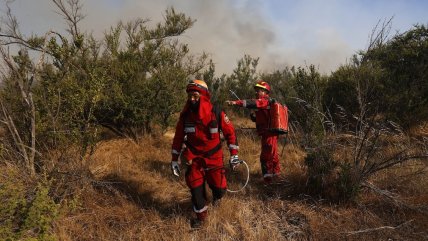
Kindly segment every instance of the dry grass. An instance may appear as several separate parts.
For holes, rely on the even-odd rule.
[[[246,160],[250,167],[250,183],[244,191],[237,193],[227,193],[219,207],[209,207],[209,220],[201,230],[191,230],[189,220],[192,216],[190,194],[185,184],[183,175],[177,179],[171,175],[169,163],[170,157],[171,135],[155,138],[144,139],[138,144],[126,139],[114,139],[100,143],[87,163],[95,180],[80,191],[78,206],[64,208],[62,217],[56,223],[55,229],[60,240],[389,240],[428,240],[428,222],[427,213],[428,193],[426,187],[428,183],[427,172],[413,173],[424,166],[420,163],[412,163],[380,173],[372,180],[377,185],[401,195],[405,207],[367,191],[363,192],[357,203],[335,204],[312,197],[305,192],[306,170],[303,164],[305,153],[295,145],[287,144],[284,149],[280,140],[279,149],[281,154],[282,174],[275,185],[267,186],[262,185],[259,161],[260,141],[255,134],[245,130],[238,130],[240,150],[240,157]]]

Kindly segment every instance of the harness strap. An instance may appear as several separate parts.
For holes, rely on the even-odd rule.
[[[199,151],[191,145],[186,141],[185,143],[186,145],[194,154],[203,156],[203,157],[207,158],[211,156],[222,148],[222,144],[221,142],[218,144],[213,148],[205,152]]]

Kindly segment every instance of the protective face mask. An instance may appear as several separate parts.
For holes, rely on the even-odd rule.
[[[198,102],[190,102],[190,107],[191,111],[196,112],[200,109],[199,108],[200,101],[196,101]]]

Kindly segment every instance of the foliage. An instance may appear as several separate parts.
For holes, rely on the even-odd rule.
[[[325,148],[310,151],[305,158],[304,162],[308,169],[308,177],[307,186],[309,191],[313,194],[323,194],[327,188],[331,185],[329,178],[332,172],[338,165],[334,159],[332,158],[333,156],[332,150]]]
[[[212,60],[210,60],[208,64],[208,68],[206,69],[200,74],[195,77],[198,79],[202,79],[207,83],[211,96],[211,102],[220,104],[225,102],[225,101],[230,99],[229,97],[229,93],[230,93],[226,86],[227,77],[224,73],[222,76],[218,77],[215,76],[215,66]]]
[[[138,20],[124,24],[120,23],[106,35],[107,49],[103,55],[103,61],[109,77],[108,84],[104,89],[101,102],[96,111],[96,116],[99,123],[119,134],[137,139],[142,135],[151,132],[153,123],[159,123],[163,129],[170,125],[172,115],[180,109],[182,100],[185,94],[184,90],[189,76],[196,73],[205,66],[206,54],[197,59],[189,55],[188,45],[182,44],[172,37],[179,35],[192,26],[194,21],[182,14],[175,13],[174,9],[168,9],[165,14],[165,24],[159,24],[153,29],[149,29],[146,25],[146,21]],[[121,49],[120,39],[122,30],[126,32],[125,39],[127,44]]]
[[[129,136],[136,140],[144,134],[150,133],[153,127],[157,126],[164,130],[171,124],[172,115],[180,109],[180,100],[184,99],[184,89],[189,76],[198,72],[204,68],[207,56],[203,54],[197,58],[190,55],[187,45],[179,43],[177,37],[193,25],[194,21],[171,8],[166,10],[164,22],[158,24],[153,28],[148,28],[146,20],[139,19],[126,24],[120,23],[105,36],[105,43],[101,40],[96,40],[93,36],[80,33],[78,24],[83,17],[80,13],[80,0],[73,0],[66,3],[62,1],[54,1],[60,11],[65,17],[69,27],[67,36],[54,31],[49,31],[43,36],[32,36],[27,38],[19,33],[17,24],[9,11],[10,28],[2,29],[2,45],[16,44],[21,49],[16,56],[10,56],[3,51],[8,67],[3,72],[4,80],[0,95],[4,109],[2,115],[3,121],[16,129],[9,128],[11,134],[16,133],[20,134],[19,138],[23,143],[19,144],[15,135],[11,135],[9,143],[22,153],[18,156],[27,151],[21,146],[30,146],[33,153],[41,153],[58,148],[77,144],[81,150],[81,158],[85,157],[88,147],[93,147],[99,139],[100,125],[109,128],[122,136]],[[25,93],[34,100],[34,105],[26,106],[20,94]],[[30,51],[36,51],[39,58],[37,63],[30,59]],[[39,169],[45,168],[45,164],[40,161],[40,156],[36,156],[36,164]],[[120,40],[124,40],[127,44],[122,44]]]
[[[253,58],[246,54],[243,58],[238,61],[236,69],[233,70],[233,72],[229,78],[229,85],[228,87],[232,90],[236,90],[236,95],[241,98],[248,98],[254,96],[254,91],[253,87],[257,79],[256,68],[258,64],[259,58]]]
[[[103,70],[97,67],[98,56],[96,51],[99,46],[91,36],[81,35],[76,27],[79,20],[79,12],[68,12],[61,0],[54,2],[59,4],[64,15],[70,17],[70,34],[69,38],[53,31],[48,31],[43,37],[33,36],[27,38],[18,31],[18,27],[9,11],[8,19],[12,23],[9,28],[4,30],[1,41],[3,46],[15,44],[21,49],[16,56],[6,54],[2,47],[3,59],[7,64],[8,68],[3,70],[4,84],[10,88],[3,88],[1,94],[4,109],[2,119],[9,119],[9,126],[16,126],[22,134],[18,138],[31,141],[31,145],[24,144],[31,147],[32,152],[42,153],[52,148],[57,148],[64,145],[77,144],[81,147],[81,156],[83,157],[88,147],[96,136],[93,111],[94,107],[98,101],[99,93],[105,81]],[[19,110],[19,104],[24,102],[18,100],[14,102],[4,101],[16,97],[19,91],[23,93],[21,98],[27,103],[31,103],[31,108]],[[36,165],[39,170],[44,168],[44,163],[40,163],[40,155],[32,166]],[[29,51],[35,51],[39,61],[30,60]],[[79,1],[68,1],[71,10],[79,6]],[[14,137],[15,146],[22,146],[16,141]],[[8,118],[7,113],[14,113]],[[27,130],[31,127],[31,131]]]
[[[221,86],[221,87],[217,89],[223,93],[217,97],[223,104],[225,100],[248,99],[254,98],[254,91],[253,87],[256,82],[258,75],[256,71],[259,59],[258,58],[254,58],[248,55],[244,55],[244,57],[237,61],[237,67],[233,71],[231,75],[227,77],[223,76]],[[248,110],[241,108],[237,110],[240,115],[248,114]]]
[[[16,178],[10,173],[5,180],[2,180],[0,190],[0,239],[5,240],[8,238],[11,239],[17,235],[14,230],[16,230],[20,223],[22,223],[22,218],[26,211],[25,186],[23,182],[16,182]],[[13,173],[16,175],[18,173]]]
[[[56,41],[52,41],[47,49],[57,50],[71,54],[69,56],[58,59],[54,59],[53,65],[46,64],[39,72],[39,80],[34,89],[35,96],[37,97],[39,114],[38,118],[40,137],[48,147],[58,147],[58,145],[68,145],[74,143],[79,143],[82,148],[82,157],[88,146],[93,145],[96,140],[95,121],[94,110],[99,102],[102,89],[105,87],[107,79],[105,70],[100,66],[97,53],[90,50],[98,47],[97,43],[93,42],[90,37],[86,38],[82,37],[82,43],[78,47],[68,45],[68,40],[58,44]],[[46,140],[41,138],[46,137]]]
[[[378,64],[383,71],[384,75],[380,81],[385,94],[380,96],[383,104],[381,108],[387,115],[387,117],[399,122],[407,127],[420,121],[428,119],[428,94],[428,32],[427,27],[423,25],[418,25],[404,33],[398,34],[382,45],[364,53],[363,56],[365,63]]]
[[[272,73],[262,73],[260,78],[264,80],[270,84],[272,91],[271,96],[275,98],[278,102],[283,103],[288,105],[292,105],[292,102],[296,101],[292,99],[297,96],[297,95],[293,87],[293,82],[295,79],[295,67],[290,68],[286,67],[282,70],[277,70]]]
[[[17,56],[14,59],[10,58],[4,48],[0,47],[0,53],[5,65],[11,70],[9,75],[4,74],[5,86],[3,93],[7,93],[3,96],[0,90],[0,103],[1,107],[0,118],[4,128],[8,130],[5,140],[5,144],[10,147],[10,151],[14,153],[13,155],[18,163],[23,163],[29,172],[33,175],[35,174],[35,152],[36,154],[35,143],[36,139],[35,134],[36,125],[35,120],[36,110],[32,93],[31,86],[34,79],[31,73],[31,69],[32,65],[26,51],[19,51]]]
[[[340,169],[339,175],[335,181],[335,188],[337,192],[337,196],[333,198],[346,201],[351,200],[355,200],[362,188],[360,176],[357,175],[357,170],[354,166],[349,163],[339,163]]]
[[[292,88],[296,96],[291,96],[296,104],[291,104],[290,107],[296,119],[300,126],[301,130],[304,130],[305,136],[303,141],[306,147],[312,148],[318,145],[320,145],[325,134],[325,126],[326,122],[325,114],[323,114],[323,103],[322,101],[324,92],[325,80],[317,71],[312,64],[308,69],[298,67],[291,82]]]
[[[18,169],[10,170],[6,177],[2,178],[0,193],[0,221],[3,225],[0,225],[0,239],[5,240],[30,240],[34,239],[41,240],[56,240],[52,232],[52,226],[58,215],[59,206],[53,202],[49,194],[50,187],[49,182],[43,180],[39,182],[34,186],[26,180],[19,178],[20,174]]]
[[[320,111],[318,115],[326,119],[331,127],[331,137],[322,136],[321,141],[322,145],[317,145],[316,154],[318,166],[325,167],[323,163],[327,162],[337,163],[335,181],[337,197],[344,200],[352,199],[356,197],[363,186],[372,187],[366,183],[375,173],[410,160],[422,160],[427,158],[424,144],[407,136],[398,124],[402,124],[407,127],[426,119],[426,97],[427,77],[426,52],[427,40],[426,27],[418,26],[403,34],[398,34],[387,41],[388,24],[382,27],[378,32],[374,32],[368,50],[360,52],[360,56],[354,56],[352,63],[341,67],[331,75],[328,79],[323,100],[329,111],[325,114]],[[317,177],[325,175],[324,168],[313,170],[309,164],[309,180],[315,180],[315,188],[321,182]],[[321,148],[332,148],[347,154],[339,158],[334,156],[334,151],[327,155],[322,155]],[[342,138],[342,132],[348,135],[346,142]],[[308,158],[311,158],[313,153],[309,152]],[[397,124],[390,120],[397,120]]]
[[[356,91],[357,81],[356,77],[358,70],[355,66],[351,65],[346,65],[338,67],[340,68],[331,74],[326,85],[325,94],[323,100],[327,107],[333,117],[336,115],[337,106],[341,106],[345,108],[349,111],[353,113],[358,113],[358,100],[356,95]]]

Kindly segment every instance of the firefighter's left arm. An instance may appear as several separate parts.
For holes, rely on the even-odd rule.
[[[231,158],[232,156],[236,156],[238,155],[239,145],[238,147],[238,142],[233,124],[223,110],[221,113],[221,123],[220,121],[222,131],[227,143]]]

